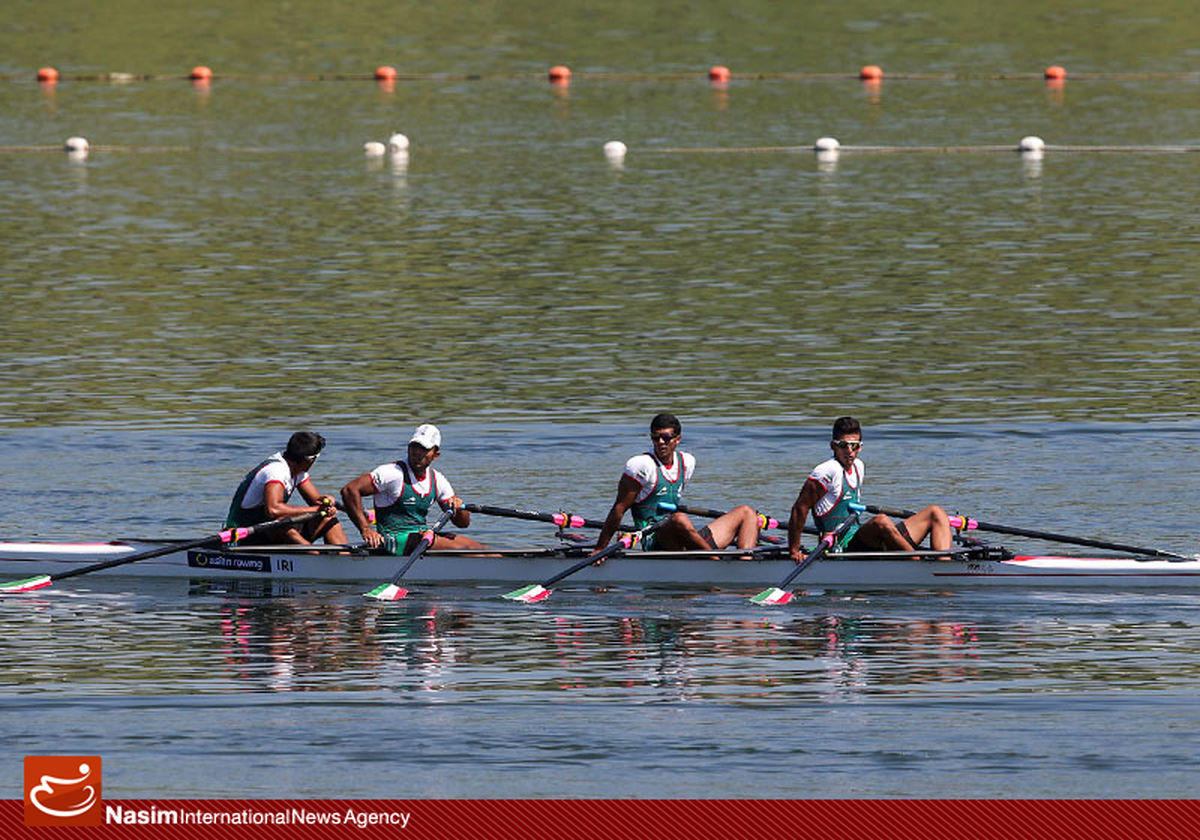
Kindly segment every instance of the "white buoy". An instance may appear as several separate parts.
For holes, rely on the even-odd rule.
[[[1024,137],[1019,141],[1018,148],[1020,152],[1027,152],[1039,153],[1044,152],[1045,144],[1042,138],[1033,135]]]
[[[395,133],[389,137],[387,145],[388,151],[393,153],[407,151],[411,145],[408,137],[401,133]]]
[[[840,143],[835,137],[824,136],[818,138],[814,144],[814,150],[821,152],[837,152],[840,148]]]
[[[64,143],[64,150],[71,152],[81,152],[85,154],[90,150],[90,144],[86,138],[79,136],[73,136],[67,138]]]
[[[387,147],[382,142],[374,141],[369,141],[363,144],[363,150],[365,155],[370,158],[378,158],[384,156],[387,151]]]
[[[618,161],[623,159],[626,155],[628,150],[626,144],[618,140],[612,140],[605,143],[603,147],[604,154],[610,161],[614,160]]]

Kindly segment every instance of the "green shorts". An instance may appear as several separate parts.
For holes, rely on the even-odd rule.
[[[423,531],[385,533],[383,537],[384,541],[382,547],[383,551],[389,554],[399,556],[407,556],[415,549],[421,538]]]

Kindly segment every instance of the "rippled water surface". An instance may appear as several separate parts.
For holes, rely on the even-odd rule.
[[[766,613],[724,593],[567,592],[543,609],[516,608],[485,593],[438,589],[400,606],[367,605],[357,593],[320,587],[266,598],[179,583],[123,588],[103,585],[3,607],[6,622],[21,620],[21,634],[6,633],[4,716],[37,725],[11,740],[19,753],[64,749],[103,754],[113,787],[127,795],[165,795],[181,788],[199,795],[269,796],[284,786],[293,795],[469,796],[1054,796],[1195,795],[1197,646],[1194,598],[1179,595],[875,594],[815,596],[793,610]],[[152,770],[161,755],[178,768],[166,779]]]
[[[554,19],[529,4],[291,3],[287,15],[240,4],[67,3],[18,6],[0,40],[0,521],[5,538],[192,537],[213,531],[241,474],[300,427],[319,428],[331,442],[314,475],[325,491],[394,456],[415,422],[438,421],[447,435],[442,466],[468,501],[604,515],[623,459],[642,448],[649,415],[675,410],[701,465],[688,499],[714,508],[744,502],[783,517],[808,469],[826,454],[830,420],[851,412],[867,423],[868,501],[910,507],[933,501],[996,522],[1196,552],[1198,267],[1200,125],[1194,9],[1177,1],[1064,9],[1017,1],[978,10],[941,2],[920,10],[864,1],[827,8],[774,3],[557,5]],[[109,796],[1195,796],[1199,641],[1192,593],[812,592],[787,609],[761,611],[733,592],[565,589],[532,610],[498,600],[490,589],[431,587],[396,605],[365,604],[356,587],[309,584],[286,589],[86,577],[0,604],[0,777],[13,797],[23,754],[101,754]],[[480,538],[536,543],[549,535],[508,521],[475,522]],[[408,158],[365,159],[361,145],[401,130],[412,139]],[[89,137],[92,154],[74,161],[58,149],[69,135]],[[809,147],[821,135],[842,141],[837,160],[818,160]],[[564,62],[577,72],[568,88],[547,85],[545,68]],[[361,77],[387,62],[406,75],[391,87]],[[1012,150],[1028,134],[1051,144],[1040,159]],[[703,77],[713,63],[732,67],[733,82],[713,87]],[[54,87],[33,82],[33,70],[49,63],[65,75]],[[196,63],[217,71],[209,86],[180,78]],[[883,65],[883,85],[860,84],[858,66]],[[1066,85],[1046,85],[1042,68],[1067,65]],[[614,138],[630,147],[619,165],[600,152]]]
[[[1194,593],[977,591],[811,592],[784,609],[751,607],[746,592],[562,586],[544,605],[528,607],[499,599],[500,589],[434,585],[388,605],[363,601],[361,584],[166,581],[83,577],[29,595],[0,599],[0,701],[13,779],[21,754],[70,751],[103,755],[114,795],[312,796],[1195,796],[1200,629]],[[1192,493],[1179,493],[1178,464],[1196,464],[1194,422],[1163,424],[1046,424],[867,428],[872,501],[906,506],[934,500],[994,521],[1188,551],[1195,550]],[[156,533],[190,537],[214,529],[242,466],[278,444],[269,432],[241,430],[143,431],[67,429],[4,434],[14,488],[0,496],[4,532],[79,538]],[[640,446],[643,429],[630,425],[540,423],[530,426],[445,425],[444,469],[467,499],[602,516],[624,455]],[[701,464],[687,496],[705,506],[743,500],[781,516],[828,437],[823,428],[685,424],[685,440]],[[333,428],[313,479],[329,490],[389,455],[408,429]],[[495,543],[547,544],[553,535],[538,526],[476,516],[471,533]],[[95,505],[79,505],[79,494],[42,490],[80,466],[90,475]],[[1147,462],[1146,451],[1175,452],[1170,463]],[[1145,515],[1122,513],[1132,492]],[[36,514],[22,500],[39,498]]]

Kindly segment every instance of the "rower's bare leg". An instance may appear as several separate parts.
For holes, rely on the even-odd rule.
[[[930,545],[933,550],[949,550],[952,545],[952,533],[948,516],[942,507],[934,505],[925,508],[904,520],[905,526],[913,540],[914,544],[920,544],[928,534],[930,538]]]
[[[717,548],[725,548],[735,542],[740,549],[754,548],[757,544],[759,535],[759,524],[757,512],[749,506],[741,505],[709,523],[708,529]]]
[[[284,544],[288,543],[300,545],[310,545],[311,541],[297,528],[291,527],[284,530],[276,528],[273,532],[279,543]]]
[[[459,550],[480,550],[487,549],[487,546],[461,534],[455,533],[451,534],[435,534],[434,542],[430,545],[431,550],[444,550],[448,549]]]
[[[335,516],[319,521],[317,526],[311,538],[311,542],[315,542],[322,537],[327,544],[332,544],[343,545],[347,544],[347,539],[344,531],[340,523]]]
[[[882,514],[878,514],[861,526],[854,537],[873,549],[895,551],[910,549],[916,547],[908,541],[900,531],[892,519]]]
[[[678,512],[671,514],[666,522],[656,530],[656,545],[663,550],[672,551],[706,550],[712,547],[699,532],[689,518],[684,514]]]

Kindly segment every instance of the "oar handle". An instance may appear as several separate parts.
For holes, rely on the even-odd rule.
[[[951,527],[957,530],[971,530],[984,529],[981,523],[974,519],[956,514],[949,514],[948,517]],[[869,512],[904,519],[915,515],[915,512],[902,509],[880,506],[868,505],[865,509]]]
[[[1181,560],[1191,560],[1196,559],[1184,555],[1153,548],[1142,547],[1113,542],[991,523],[955,515],[950,517],[951,525],[956,528],[970,530],[980,530],[1054,542],[1058,542],[1115,551]],[[884,507],[868,506],[867,510],[873,513],[882,513],[889,516],[904,518],[914,515],[911,511]]]
[[[576,514],[565,512],[545,513],[541,512],[477,504],[466,504],[466,509],[474,513],[502,517],[516,518],[525,520],[546,522],[556,525],[560,528],[578,528],[583,527],[600,529],[604,522],[588,519]]]
[[[677,509],[681,512],[691,515],[700,516],[711,519],[716,519],[725,515],[727,511],[723,511],[685,504],[678,504]],[[782,523],[778,520],[765,514],[756,511],[759,523],[759,529],[772,529],[787,528],[786,523]]]
[[[444,511],[432,528],[427,529],[421,534],[421,538],[405,560],[401,567],[391,580],[390,584],[395,585],[434,542],[437,535],[453,517],[455,509],[451,508]]]

